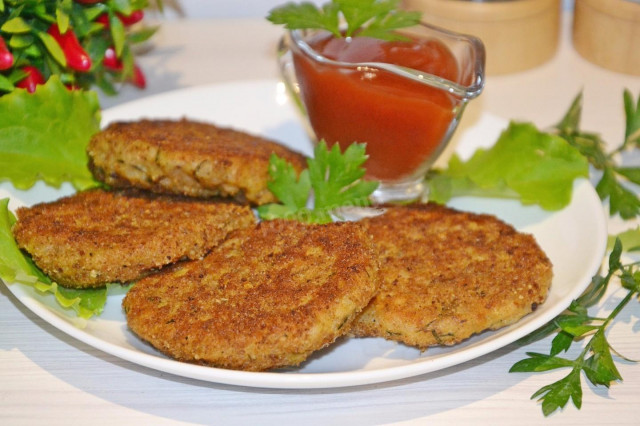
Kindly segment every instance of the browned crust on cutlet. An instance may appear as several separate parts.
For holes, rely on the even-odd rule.
[[[518,232],[511,226],[490,215],[467,213],[432,204],[424,204],[407,207],[388,207],[384,215],[360,221],[372,235],[380,253],[380,291],[351,327],[351,334],[358,336],[379,336],[423,349],[435,345],[452,345],[486,329],[496,329],[514,322],[532,311],[545,300],[552,278],[552,265],[532,236]]]
[[[328,345],[345,333],[356,314],[366,305],[377,289],[377,261],[371,239],[357,224],[349,223],[310,225],[297,222],[276,220],[260,223],[257,227],[237,231],[202,260],[182,263],[137,282],[122,301],[128,324],[133,332],[162,352],[178,360],[232,369],[259,371],[285,366],[299,365],[312,352]]]
[[[89,168],[98,180],[117,188],[134,187],[159,193],[166,193],[205,198],[220,196],[228,197],[258,205],[277,201],[267,187],[269,158],[274,153],[291,163],[298,173],[306,167],[306,158],[275,142],[237,130],[219,127],[212,124],[183,119],[179,120],[142,120],[134,122],[118,122],[110,124],[107,128],[93,136],[88,146]]]
[[[130,192],[109,192],[102,190],[89,190],[55,201],[17,210],[18,221],[13,228],[13,234],[20,247],[29,253],[35,262],[48,276],[61,285],[78,288],[99,287],[107,283],[132,281],[164,266],[182,259],[198,259],[224,239],[231,230],[255,224],[254,215],[248,207],[230,204],[196,201],[175,197],[162,197]]]

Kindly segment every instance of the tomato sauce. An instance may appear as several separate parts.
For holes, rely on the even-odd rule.
[[[318,139],[324,139],[328,144],[339,143],[342,149],[354,142],[367,142],[368,161],[365,165],[368,177],[384,181],[398,181],[410,177],[418,172],[440,145],[455,115],[454,109],[458,102],[453,96],[442,90],[398,76],[386,71],[369,67],[353,70],[317,63],[300,52],[294,55],[296,74],[311,125]],[[456,59],[446,46],[437,40],[403,41],[384,41],[365,37],[343,38],[324,37],[308,41],[313,49],[327,58],[343,62],[383,62],[404,66],[439,76],[452,81],[458,81],[459,69]]]

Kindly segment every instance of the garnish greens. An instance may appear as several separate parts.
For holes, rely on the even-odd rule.
[[[58,187],[65,181],[70,181],[78,190],[98,185],[87,168],[88,158],[86,152],[86,146],[91,136],[99,130],[100,116],[100,108],[96,93],[91,91],[68,90],[60,81],[57,76],[52,76],[46,84],[38,86],[33,95],[24,90],[16,90],[0,98],[0,181],[11,181],[15,187],[28,190],[36,181],[41,180],[50,185]]]
[[[533,394],[532,399],[537,398],[542,402],[542,409],[545,416],[565,407],[570,399],[578,409],[582,404],[582,389],[581,378],[582,372],[592,385],[609,387],[612,382],[621,381],[621,376],[614,362],[614,355],[626,361],[633,361],[614,351],[607,339],[605,332],[625,306],[634,298],[640,297],[640,262],[622,263],[623,246],[627,252],[640,250],[640,226],[609,238],[609,248],[608,271],[606,275],[597,274],[593,277],[589,287],[581,296],[573,301],[567,310],[552,321],[520,341],[523,346],[556,332],[549,354],[527,353],[528,357],[511,366],[510,372],[540,372],[562,368],[571,368],[567,376],[549,385],[543,387]],[[583,155],[594,168],[602,171],[602,176],[596,188],[601,200],[609,199],[610,215],[619,214],[624,220],[640,216],[640,200],[636,194],[621,184],[626,180],[636,184],[640,183],[640,167],[619,167],[614,159],[616,155],[626,150],[640,147],[640,95],[635,106],[630,92],[625,89],[623,97],[626,121],[625,138],[620,147],[608,153],[604,150],[604,143],[598,134],[579,131],[578,125],[580,120],[582,95],[576,97],[567,113],[555,128],[558,135],[565,139]],[[600,302],[614,277],[619,280],[622,287],[628,291],[606,318],[591,317],[587,310]],[[587,340],[576,359],[569,359],[559,356],[563,352],[567,352],[573,343]]]
[[[404,38],[394,32],[399,29],[413,26],[419,23],[421,15],[419,12],[413,12],[398,10],[399,0],[332,0],[321,7],[309,2],[304,2],[297,4],[291,2],[271,10],[266,18],[274,24],[283,25],[289,30],[300,29],[319,29],[328,31],[337,37],[366,36],[386,40],[395,40]],[[341,32],[341,17],[347,28]]]
[[[558,210],[564,208],[571,201],[573,182],[577,177],[588,177],[589,173],[588,162],[578,150],[570,145],[561,137],[540,131],[531,124],[512,122],[490,149],[478,149],[468,161],[464,162],[457,155],[453,155],[445,170],[434,171],[428,179],[429,196],[432,201],[443,203],[456,196],[478,196],[506,198],[519,198],[523,204],[537,204],[548,210]]]
[[[550,354],[527,352],[528,357],[511,366],[510,372],[540,372],[562,368],[571,368],[569,374],[563,378],[540,389],[532,395],[532,399],[537,398],[541,399],[543,414],[547,416],[566,405],[570,399],[577,408],[581,408],[582,400],[581,373],[594,385],[609,387],[611,383],[623,380],[613,360],[614,354],[623,359],[631,361],[615,351],[607,340],[606,331],[620,311],[635,297],[640,296],[640,264],[636,262],[628,264],[621,263],[622,246],[620,239],[616,239],[608,261],[608,271],[606,275],[597,275],[593,277],[590,286],[584,294],[572,302],[567,311],[537,331],[521,340],[520,343],[527,344],[553,333],[558,332],[552,341]],[[605,294],[611,280],[616,275],[627,293],[606,318],[591,317],[588,313],[588,308],[597,304]],[[575,360],[558,356],[563,352],[567,352],[573,343],[582,340],[588,340]]]
[[[24,90],[17,90],[0,97],[0,181],[9,181],[17,188],[28,189],[39,179],[52,186],[58,187],[64,182],[70,182],[78,191],[98,185],[87,168],[86,146],[91,136],[99,130],[100,110],[96,92],[68,90],[55,75],[43,85],[39,85],[33,95]],[[8,283],[18,282],[32,286],[42,293],[51,293],[62,307],[75,311],[80,318],[88,318],[101,312],[106,301],[106,289],[75,290],[60,287],[37,268],[28,257],[24,256],[14,241],[10,228],[16,220],[8,210],[8,199],[0,201],[0,278]]]
[[[47,276],[34,265],[32,261],[21,252],[14,239],[11,229],[16,220],[14,216],[8,209],[8,198],[0,200],[0,278],[7,283],[20,283],[32,286],[39,292],[43,294],[49,293],[53,294],[56,300],[63,308],[73,310],[80,318],[89,318],[94,315],[98,315],[102,312],[107,296],[107,288],[77,290],[64,288],[51,281]]]
[[[609,199],[610,214],[615,216],[618,212],[623,219],[631,219],[640,215],[640,200],[636,194],[622,184],[626,183],[640,184],[640,167],[629,167],[619,166],[616,162],[615,157],[620,154],[631,149],[640,148],[640,94],[634,106],[632,94],[626,89],[623,95],[624,107],[626,122],[624,139],[617,149],[610,152],[605,151],[605,144],[600,135],[580,130],[579,126],[582,108],[582,95],[580,94],[575,98],[569,110],[563,118],[555,127],[557,134],[569,142],[572,146],[576,147],[594,168],[602,172],[602,176],[596,186],[596,190],[602,200]]]
[[[319,141],[314,150],[314,157],[307,160],[308,168],[302,171],[298,177],[292,165],[274,154],[270,158],[269,172],[271,179],[267,186],[281,202],[260,206],[257,211],[261,219],[268,220],[279,218],[292,219],[314,223],[327,223],[332,221],[332,213],[336,208],[346,206],[365,206],[370,204],[369,197],[378,186],[378,182],[362,180],[366,170],[362,167],[367,158],[364,144],[353,143],[342,153],[337,143],[330,150],[324,141]],[[313,208],[308,207],[313,196]]]

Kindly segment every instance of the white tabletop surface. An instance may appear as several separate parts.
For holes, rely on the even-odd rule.
[[[433,373],[394,382],[331,390],[265,390],[214,384],[165,374],[121,360],[75,340],[36,317],[0,285],[0,424],[86,425],[113,424],[341,424],[378,424],[571,425],[640,424],[637,413],[640,390],[640,364],[625,362],[617,363],[625,382],[613,384],[610,389],[584,385],[584,402],[580,412],[571,405],[545,420],[539,404],[529,398],[536,390],[568,374],[564,371],[533,375],[507,373],[511,365],[525,357],[526,351],[549,352],[549,339],[522,348],[512,345],[464,364]],[[179,88],[219,82],[277,77],[274,48],[281,31],[258,18],[179,20],[164,23],[150,50],[140,61],[148,76],[147,90],[126,89],[118,97],[101,99],[103,107],[117,105],[133,99]],[[462,125],[469,125],[483,110],[507,118],[531,121],[543,127],[557,122],[579,90],[584,90],[583,129],[598,131],[615,144],[623,138],[622,90],[628,87],[636,97],[640,92],[640,78],[610,72],[585,62],[572,48],[569,34],[570,18],[567,14],[560,48],[554,60],[533,70],[506,76],[488,77],[484,94],[470,105]],[[615,349],[631,358],[640,359],[640,303],[632,300],[609,334]],[[638,225],[611,219],[610,230],[615,231]],[[602,309],[609,308],[619,294],[610,294]]]

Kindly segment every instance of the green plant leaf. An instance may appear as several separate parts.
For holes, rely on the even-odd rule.
[[[32,27],[21,17],[17,17],[7,20],[0,28],[0,30],[4,32],[13,34],[18,33],[27,33],[31,31]]]
[[[636,105],[634,106],[632,94],[629,90],[625,90],[623,94],[624,107],[626,120],[624,145],[640,145],[640,93],[638,96]]]
[[[342,153],[336,143],[330,151],[323,140],[315,146],[314,157],[307,160],[308,166],[298,177],[293,167],[284,160],[275,155],[270,158],[270,177],[269,188],[282,204],[270,204],[258,207],[258,213],[261,218],[267,220],[282,218],[314,223],[327,223],[333,220],[331,214],[335,209],[346,206],[365,206],[370,204],[369,197],[378,186],[377,182],[362,180],[366,170],[362,167],[367,158],[364,144],[352,144]],[[307,207],[312,193],[314,203],[312,208]]]
[[[58,77],[52,76],[45,85],[38,86],[34,94],[29,94],[26,90],[18,89],[0,98],[0,180],[11,181],[17,188],[26,189],[30,187],[39,179],[50,185],[58,187],[62,182],[69,181],[78,189],[82,189],[97,185],[87,167],[86,147],[92,135],[99,130],[99,104],[95,92],[70,91],[60,81]]]
[[[615,171],[611,168],[606,168],[601,179],[596,186],[596,190],[599,196],[603,200],[609,199],[610,211],[611,215],[619,214],[624,219],[630,219],[636,217],[640,212],[640,200],[635,193],[621,185],[616,178]]]
[[[29,46],[34,43],[35,37],[31,34],[13,34],[9,40],[9,46],[13,49],[20,50],[18,49],[23,49]]]
[[[299,4],[289,3],[273,9],[268,14],[267,19],[273,23],[279,25],[284,25],[286,29],[324,29],[330,32],[336,36],[341,36],[339,25],[338,7],[332,3],[325,4],[321,9],[311,2],[303,2]]]
[[[574,336],[571,334],[564,331],[561,331],[553,338],[552,343],[550,354],[552,356],[558,355],[559,353],[568,351],[572,344],[574,340]]]
[[[577,150],[560,137],[539,131],[532,124],[511,122],[493,147],[487,150],[480,149],[466,162],[461,161],[455,154],[451,159],[447,169],[441,172],[435,180],[428,181],[430,188],[430,199],[444,204],[451,197],[466,195],[485,196],[516,196],[525,204],[537,204],[548,210],[558,210],[564,208],[571,200],[574,179],[589,176],[588,162]]]
[[[558,381],[542,388],[533,395],[532,399],[539,397],[542,401],[542,406],[543,414],[547,416],[559,409],[564,408],[570,399],[578,409],[582,406],[582,392],[580,376],[580,369],[573,369],[570,374]]]
[[[574,362],[563,358],[537,353],[526,353],[529,357],[518,362],[512,366],[509,372],[539,372],[573,366]]]
[[[109,13],[110,31],[114,46],[114,50],[116,51],[116,55],[119,57],[121,56],[124,48],[126,39],[126,35],[125,28],[121,20],[115,14]]]
[[[66,58],[64,52],[59,44],[54,37],[47,33],[40,31],[36,33],[38,37],[42,42],[49,53],[62,67],[66,67],[67,63]]]
[[[132,44],[136,44],[144,42],[151,38],[159,29],[159,26],[152,27],[147,27],[134,32],[131,32],[126,35],[126,40]]]
[[[590,325],[591,318],[586,315],[563,315],[559,317],[556,321],[561,330],[575,337],[579,337],[584,335],[598,328],[597,326]]]
[[[339,207],[348,206],[365,206],[370,204],[368,197],[378,186],[377,182],[362,180],[366,170],[362,167],[367,158],[365,151],[365,144],[352,143],[342,154],[338,144],[334,144],[329,151],[325,142],[321,141],[314,149],[314,158],[308,160],[310,179],[314,193],[315,209],[332,210]]]
[[[133,10],[132,5],[130,0],[111,0],[111,2],[114,6],[115,10],[127,16],[131,14]]]
[[[4,76],[4,75],[0,74],[0,92],[9,92],[13,91],[15,87],[11,81],[11,80]]]
[[[622,380],[621,376],[615,365],[611,354],[610,349],[603,330],[599,330],[592,338],[590,342],[593,355],[586,360],[583,366],[583,369],[588,379],[595,385],[602,385],[609,387],[611,382]]]
[[[283,25],[288,29],[320,29],[328,31],[338,38],[343,36],[340,28],[341,16],[346,24],[345,36],[367,36],[387,40],[404,39],[401,35],[397,34],[396,30],[419,24],[421,13],[405,11],[399,8],[400,0],[332,0],[321,7],[309,2],[304,2],[297,4],[291,2],[273,9],[269,12],[267,19],[275,24]]]
[[[57,4],[56,11],[56,21],[59,29],[61,33],[64,33],[68,30],[70,22],[70,15],[72,11],[72,0],[62,0]]]

